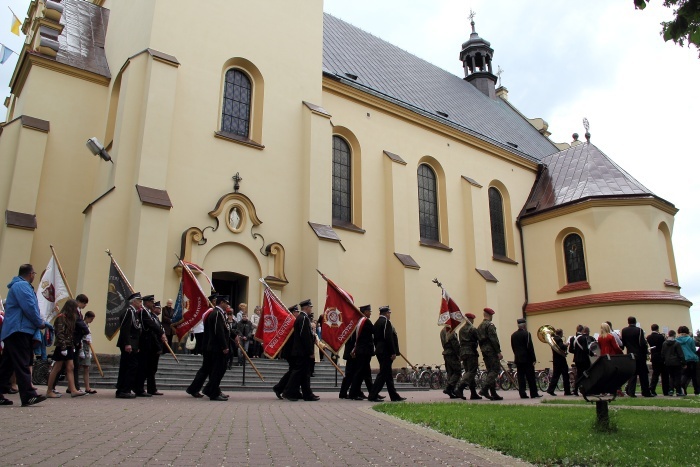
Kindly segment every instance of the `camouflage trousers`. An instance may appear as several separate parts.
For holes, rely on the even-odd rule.
[[[447,380],[446,382],[448,387],[455,387],[460,379],[461,373],[462,368],[458,357],[451,355],[443,355],[446,370],[447,374]]]
[[[482,388],[493,388],[495,389],[498,376],[501,370],[500,360],[498,358],[496,354],[483,354],[483,358],[486,369],[486,372],[483,377],[483,381]]]
[[[459,382],[459,386],[470,387],[475,384],[475,379],[478,369],[478,355],[466,355],[462,357],[462,364],[465,370],[465,372]]]

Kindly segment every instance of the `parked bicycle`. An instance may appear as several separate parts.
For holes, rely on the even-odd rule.
[[[432,373],[431,377],[430,384],[431,389],[445,389],[447,380],[446,370],[442,370],[441,367],[443,365],[436,365],[435,369]]]

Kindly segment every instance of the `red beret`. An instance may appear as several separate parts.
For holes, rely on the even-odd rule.
[[[471,313],[467,313],[465,316],[469,319],[473,319],[472,320],[476,318],[476,316],[475,315]]]
[[[483,311],[489,314],[490,315],[494,315],[495,313],[496,312],[492,309],[487,307],[486,309],[485,307]]]

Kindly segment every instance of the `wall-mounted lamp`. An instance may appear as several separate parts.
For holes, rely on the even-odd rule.
[[[102,144],[98,141],[96,137],[93,137],[87,140],[86,145],[93,155],[98,156],[105,161],[113,162],[110,156],[107,152]]]

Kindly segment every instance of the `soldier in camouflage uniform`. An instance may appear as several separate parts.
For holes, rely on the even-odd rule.
[[[459,358],[460,346],[456,333],[449,324],[445,324],[440,333],[440,337],[443,349],[442,353],[444,358],[447,375],[447,385],[443,392],[448,395],[451,399],[460,398],[454,393],[461,374],[461,366]]]
[[[479,326],[477,330],[484,363],[486,367],[486,374],[484,375],[482,388],[479,394],[490,400],[502,400],[503,398],[496,393],[496,381],[501,367],[500,362],[502,355],[500,345],[495,326],[492,322],[492,317],[496,312],[490,308],[484,308],[484,320]]]
[[[483,398],[477,394],[475,379],[478,369],[478,359],[479,355],[478,350],[479,341],[477,329],[473,324],[476,317],[473,313],[467,313],[465,323],[459,331],[460,351],[459,355],[465,372],[460,381],[455,394],[462,399],[467,399],[464,395],[464,388],[469,387],[471,394],[470,399],[475,401]]]

